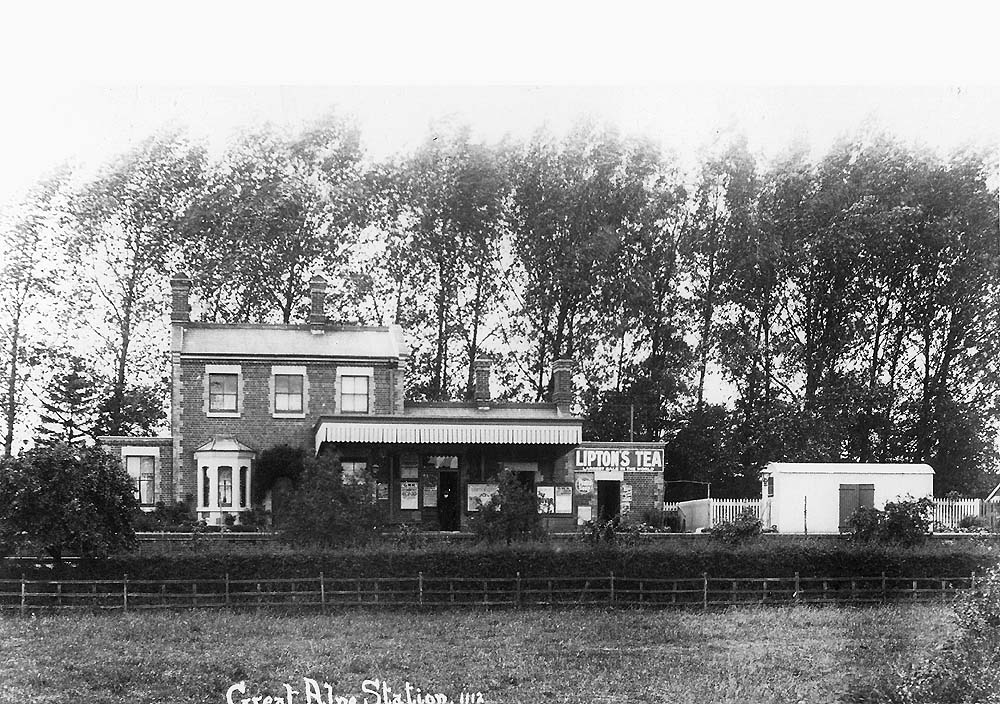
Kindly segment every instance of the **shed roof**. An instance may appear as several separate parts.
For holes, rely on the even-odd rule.
[[[877,474],[934,474],[934,470],[927,464],[885,463],[790,463],[772,462],[765,467],[764,471],[773,474]]]
[[[185,326],[181,346],[181,354],[201,357],[254,356],[277,357],[395,359],[409,354],[400,327],[326,326],[312,329],[309,325],[193,325]]]

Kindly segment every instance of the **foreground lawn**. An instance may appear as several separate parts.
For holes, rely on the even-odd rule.
[[[306,677],[317,681],[325,704],[329,694],[386,704],[384,698],[362,692],[363,680],[382,680],[407,704],[405,683],[412,683],[411,695],[441,692],[457,703],[460,692],[481,693],[483,703],[520,702],[799,702],[872,701],[880,682],[942,640],[953,628],[950,608],[935,606],[892,606],[867,609],[789,607],[702,613],[579,610],[428,613],[348,613],[326,616],[285,616],[203,612],[50,616],[0,619],[0,702],[225,702],[228,687],[245,680],[246,694],[233,694],[234,701],[257,695],[285,696],[284,682],[299,692],[292,701],[305,704]]]

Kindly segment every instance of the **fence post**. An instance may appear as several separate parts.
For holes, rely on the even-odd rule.
[[[521,575],[520,571],[516,571],[516,604],[520,607],[522,600],[522,596]]]
[[[421,606],[423,603],[423,573],[421,570],[418,574],[418,602]]]
[[[610,581],[609,602],[614,605],[615,599],[615,580],[614,573],[613,570],[610,574]]]
[[[708,581],[707,572],[703,572],[703,609],[707,609],[708,603]]]
[[[884,570],[881,573],[881,590],[882,600],[884,603],[887,599],[887,589],[886,574]]]
[[[123,610],[127,612],[128,610],[128,576],[125,572],[123,579]]]
[[[26,610],[26,598],[27,594],[26,589],[26,581],[24,576],[22,573],[21,582],[21,591],[20,610],[20,614],[22,617],[25,616]]]
[[[226,606],[230,606],[230,577],[228,572],[225,572],[225,602]]]
[[[797,570],[794,574],[794,589],[793,598],[795,601],[799,601],[801,597],[800,592],[800,574]]]
[[[325,614],[325,585],[324,574],[321,570],[319,577],[320,584],[321,606],[321,613]]]
[[[976,585],[976,571],[974,570],[971,574],[971,582],[970,586],[972,590],[974,590]]]

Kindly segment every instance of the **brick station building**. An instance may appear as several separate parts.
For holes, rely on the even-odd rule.
[[[552,367],[551,399],[545,403],[502,403],[490,398],[490,359],[475,361],[475,400],[470,402],[416,403],[404,400],[410,355],[400,326],[370,327],[333,324],[325,316],[325,282],[320,276],[312,279],[309,323],[294,325],[213,324],[190,321],[190,280],[182,273],[171,279],[171,436],[163,438],[102,437],[102,445],[121,455],[124,467],[133,478],[141,505],[150,510],[158,502],[186,501],[203,521],[213,524],[250,512],[255,460],[268,448],[285,444],[316,453],[335,453],[347,474],[367,472],[377,481],[377,500],[389,523],[413,523],[432,530],[463,530],[479,499],[487,499],[496,489],[498,473],[508,469],[537,493],[546,528],[554,531],[573,530],[582,521],[661,505],[663,494],[663,444],[582,442],[582,418],[573,414],[573,361],[557,360]]]

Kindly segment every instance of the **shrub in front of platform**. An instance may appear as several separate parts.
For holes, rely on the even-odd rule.
[[[983,572],[997,562],[998,550],[988,541],[963,542],[950,545],[929,544],[911,548],[873,544],[838,543],[805,541],[790,543],[763,541],[736,548],[716,541],[679,544],[643,544],[631,546],[601,546],[598,550],[582,543],[545,543],[434,545],[413,548],[377,543],[367,547],[336,549],[232,546],[224,551],[208,544],[195,545],[191,551],[154,554],[130,553],[56,569],[47,564],[32,565],[11,561],[0,562],[0,578],[17,579],[22,575],[41,578],[120,579],[124,573],[135,579],[216,579],[227,573],[234,579],[315,577],[322,571],[326,577],[414,577],[418,574],[475,578],[492,577],[582,577],[615,575],[651,578],[696,578],[705,573],[720,577],[790,577],[798,571],[802,577],[890,576],[916,578],[968,577],[973,571]]]

